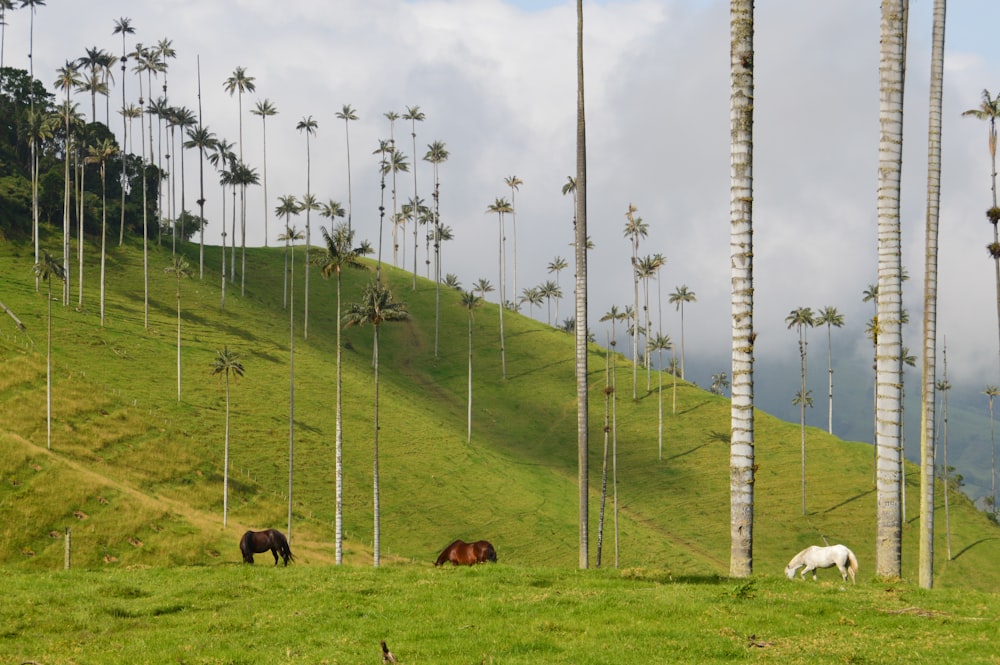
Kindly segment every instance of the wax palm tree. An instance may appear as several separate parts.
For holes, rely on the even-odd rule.
[[[503,320],[503,312],[506,306],[505,275],[505,251],[504,214],[514,212],[511,204],[503,198],[498,198],[487,209],[487,213],[496,213],[498,217],[499,241],[499,294],[500,304],[499,311],[500,333],[500,342],[502,377],[506,380],[505,346]]]
[[[562,270],[566,269],[568,265],[565,259],[557,255],[547,266],[548,274],[555,273],[556,277],[556,285],[560,286],[559,278]],[[556,300],[555,317],[558,321],[558,311],[559,299]]]
[[[336,505],[335,516],[335,558],[338,565],[342,564],[343,546],[342,538],[343,472],[343,430],[342,407],[342,355],[341,332],[341,278],[344,267],[364,268],[359,259],[362,250],[353,245],[354,233],[345,224],[333,226],[333,232],[329,233],[321,227],[327,249],[314,259],[324,278],[336,275],[337,304],[336,315],[337,326],[336,337],[336,395],[335,440]]]
[[[245,67],[237,66],[233,73],[224,83],[224,88],[230,95],[237,94],[238,99],[239,125],[238,156],[240,164],[244,162],[243,147],[242,116],[242,95],[246,92],[254,92],[256,88],[255,83],[255,77],[248,76]],[[245,227],[245,188],[241,193],[241,224]],[[245,229],[241,243],[245,253]]]
[[[180,401],[181,397],[181,293],[180,285],[182,278],[190,277],[190,266],[186,259],[180,256],[175,254],[171,265],[165,268],[164,272],[173,275],[176,279],[177,317],[177,400]]]
[[[174,126],[180,129],[181,134],[180,153],[181,164],[180,168],[181,186],[180,212],[175,215],[177,220],[182,220],[186,212],[186,188],[184,154],[184,150],[189,148],[184,138],[184,134],[191,128],[198,124],[197,118],[192,110],[183,106],[177,107],[172,107],[171,121]],[[181,239],[185,239],[184,235]]]
[[[395,121],[399,119],[400,115],[394,111],[390,111],[383,114],[385,118],[389,120],[390,132],[388,143],[388,150],[382,152],[383,159],[381,166],[385,171],[384,175],[391,175],[391,194],[393,203],[392,212],[392,218],[394,220],[398,211],[397,204],[397,198],[396,175],[399,170],[395,168],[398,150],[395,145],[394,130]],[[393,241],[394,249],[394,266],[397,262],[395,252],[396,244],[395,228],[394,230]]]
[[[480,278],[474,285],[473,290],[478,292],[481,299],[485,300],[486,294],[495,290],[490,281],[484,278]]]
[[[311,193],[311,164],[310,137],[316,133],[319,123],[310,115],[302,118],[296,125],[297,131],[303,132],[306,138],[307,170],[306,195],[303,200],[303,207],[306,212],[305,251],[305,263],[304,310],[304,338],[308,337],[309,284],[309,251],[311,243],[311,212],[314,208],[315,200]]]
[[[402,119],[411,121],[411,132],[414,160],[417,156],[415,123],[425,121],[425,115],[417,105],[410,107],[406,107],[406,111],[401,115]],[[413,225],[413,237],[414,243],[413,266],[413,282],[412,289],[416,290],[418,239],[418,226],[416,217],[414,214]],[[417,171],[415,162],[414,164],[413,173],[414,190],[413,199],[418,201]]]
[[[385,213],[385,199],[386,177],[390,170],[389,163],[389,156],[393,149],[391,140],[386,139],[379,139],[379,145],[377,149],[373,151],[372,155],[379,155],[379,160],[378,162],[380,181],[379,220],[378,235],[378,246],[376,264],[376,278],[381,279],[381,270]]]
[[[687,285],[682,285],[674,288],[676,289],[668,298],[668,302],[675,305],[675,309],[680,312],[681,322],[681,340],[680,347],[681,351],[680,370],[680,376],[682,380],[685,378],[684,368],[685,350],[685,329],[684,304],[697,301],[695,293],[689,289]]]
[[[64,91],[65,95],[62,111],[64,124],[65,140],[63,151],[65,169],[64,186],[63,234],[63,267],[65,278],[64,284],[63,305],[68,304],[69,299],[68,290],[69,286],[70,260],[70,159],[71,123],[74,107],[70,101],[70,95],[73,90],[81,81],[76,63],[71,61],[66,61],[63,67],[58,69],[58,76],[54,83],[55,87]]]
[[[449,153],[444,142],[440,141],[435,141],[428,145],[428,151],[422,159],[432,164],[434,184],[433,197],[433,213],[435,268],[435,358],[438,354],[440,319],[440,287],[441,265],[441,233],[442,229],[440,215],[440,190],[439,167],[449,158]]]
[[[352,229],[352,195],[349,134],[349,122],[354,121],[359,119],[356,110],[349,104],[345,104],[340,111],[336,113],[336,118],[344,120],[345,124],[345,133],[348,179],[348,203],[347,218],[348,228]]]
[[[525,183],[516,175],[511,175],[504,179],[505,184],[511,189],[511,213],[512,235],[513,257],[512,262],[513,292],[517,294],[517,242],[516,219],[516,193],[521,185]]]
[[[262,121],[263,159],[263,183],[264,205],[264,224],[265,228],[264,241],[265,247],[267,247],[269,235],[268,228],[269,215],[267,181],[267,165],[266,142],[266,119],[279,113],[273,103],[268,98],[257,102],[255,108],[251,110],[251,113],[260,117]]]
[[[222,249],[221,264],[221,308],[225,308],[226,282],[226,209],[225,205],[226,197],[226,187],[232,184],[232,172],[236,161],[236,157],[233,151],[234,144],[220,137],[215,143],[214,150],[208,157],[210,163],[217,168],[220,176],[220,185],[222,189],[221,199],[222,203],[221,228]]]
[[[230,377],[232,376],[234,382],[245,374],[245,370],[238,353],[232,352],[227,346],[222,350],[218,352],[212,364],[212,375],[221,376],[224,381],[225,389],[226,412],[225,419],[224,470],[223,521],[223,527],[227,527],[228,507],[228,495],[230,435]]]
[[[51,350],[52,328],[52,313],[51,309],[52,295],[51,281],[53,277],[61,280],[65,280],[65,273],[63,268],[48,252],[44,252],[42,261],[35,263],[33,269],[36,279],[47,284],[47,379],[46,388],[47,418],[47,448],[51,450],[52,435],[51,431],[52,413],[52,354]]]
[[[924,354],[922,366],[921,431],[921,496],[919,554],[919,582],[922,588],[933,588],[933,574],[935,447],[936,355],[937,267],[941,163],[941,125],[943,89],[945,18],[945,0],[934,0],[933,17],[928,156],[928,201],[927,205],[923,334]]]
[[[289,473],[288,502],[288,531],[291,532],[292,520],[292,512],[294,453],[294,379],[295,375],[294,362],[294,242],[303,236],[293,227],[286,227],[286,232],[283,239],[290,244],[290,252],[289,303],[289,359],[290,369],[289,392]]]
[[[144,293],[144,328],[148,330],[148,192],[145,145],[145,127],[142,121],[142,115],[144,111],[144,102],[142,82],[142,74],[146,72],[149,67],[149,61],[142,43],[136,43],[135,50],[131,55],[136,62],[132,70],[137,74],[139,88],[139,104],[140,144],[142,157],[141,162],[142,200],[143,235],[143,271]]]
[[[106,52],[96,46],[85,48],[85,55],[77,58],[76,63],[77,67],[87,70],[87,74],[81,82],[80,89],[90,93],[92,100],[92,122],[96,122],[96,94],[107,94],[108,90],[106,83],[102,85],[100,74],[101,70],[108,61]]]
[[[152,117],[157,117],[157,127],[156,164],[159,180],[157,191],[157,219],[159,224],[158,233],[158,244],[162,244],[162,237],[164,226],[164,198],[162,180],[172,175],[163,169],[163,122],[167,117],[170,108],[165,97],[159,97],[150,101],[146,111],[150,124],[150,160],[152,164],[154,151],[153,146]],[[154,60],[155,65],[160,68],[155,71],[164,72],[163,64]],[[149,52],[149,58],[156,58],[156,52]]]
[[[519,299],[519,304],[528,304],[529,308],[529,316],[533,316],[533,307],[540,306],[545,299],[541,292],[540,287],[530,287],[522,290],[522,293]]]
[[[753,150],[754,50],[754,0],[730,0],[731,43],[730,48],[731,87],[730,102],[731,136],[730,233],[731,260],[732,378],[730,466],[730,490],[731,504],[730,527],[730,577],[749,578],[753,569],[754,482],[754,404],[753,381],[754,357],[753,303],[752,180]]]
[[[902,278],[900,240],[900,180],[902,157],[903,92],[908,0],[884,0],[882,4],[881,41],[879,74],[881,97],[877,209],[878,215],[878,284],[877,315],[878,319],[876,385],[878,390],[875,419],[877,431],[876,446],[877,456],[876,471],[877,479],[876,574],[885,577],[899,577],[901,573],[901,503],[899,478],[901,465],[901,416],[902,357],[901,336],[902,305],[901,292]]]
[[[126,154],[134,154],[134,138],[133,121],[137,118],[142,118],[142,109],[135,104],[129,104],[120,111],[123,118],[123,123],[126,128],[125,137],[127,144],[123,141],[120,151],[123,159],[121,170],[121,181],[122,197],[119,233],[119,247],[124,243],[125,215],[125,201],[127,197],[128,183],[129,182],[126,170]],[[144,165],[139,174],[143,175]]]
[[[398,219],[398,198],[396,188],[396,174],[400,172],[409,172],[409,165],[406,155],[397,149],[393,147],[388,154],[388,158],[383,168],[387,169],[387,173],[392,175],[392,188],[393,207],[392,220]],[[400,245],[398,239],[397,227],[394,224],[393,231],[393,265],[399,265],[398,250]],[[404,240],[405,238],[405,227],[404,229]]]
[[[659,383],[658,388],[658,459],[662,461],[663,443],[663,414],[662,391],[662,361],[658,360],[658,379]],[[649,340],[649,348],[657,352],[658,356],[665,350],[671,350],[673,345],[669,335],[665,335],[658,333]]]
[[[126,16],[115,20],[113,34],[122,34],[122,54],[120,58],[122,101],[123,134],[121,155],[122,159],[121,170],[121,212],[119,245],[123,245],[123,240],[125,213],[126,181],[126,152],[125,147],[129,131],[129,119],[124,111],[127,105],[126,100],[126,73],[128,56],[127,55],[126,36],[135,33],[135,29],[132,25],[132,20]]]
[[[555,299],[557,304],[563,294],[558,284],[552,280],[547,280],[537,288],[539,295],[547,302],[547,323],[552,326],[552,300]],[[556,319],[558,321],[558,310],[557,308]]]
[[[649,340],[652,334],[652,326],[649,302],[649,281],[657,276],[659,269],[665,264],[666,260],[662,255],[648,255],[639,260],[637,269],[643,285],[643,309],[646,333],[644,344],[643,362],[647,371],[647,392],[651,390],[651,364],[650,357],[651,351]],[[662,330],[662,321],[660,327]]]
[[[373,468],[374,522],[374,566],[378,568],[380,561],[380,505],[379,482],[379,331],[382,323],[405,320],[408,316],[405,304],[393,301],[392,295],[388,288],[377,280],[373,280],[365,289],[360,302],[350,304],[342,321],[348,326],[370,324],[373,328],[374,405],[374,464]]]
[[[320,215],[330,220],[330,227],[332,231],[337,225],[336,218],[345,218],[345,211],[342,205],[336,200],[331,199],[326,202],[320,204]],[[324,237],[326,237],[325,229],[320,229],[324,231]]]
[[[241,161],[234,165],[232,172],[234,186],[244,193],[249,185],[256,185],[261,183],[256,169],[249,167]],[[241,254],[241,297],[245,294],[246,259],[245,242],[245,228],[241,229],[241,238],[243,238],[243,244]],[[241,226],[245,226],[245,216],[241,221]]]
[[[293,239],[289,233],[291,229],[290,222],[291,215],[298,215],[302,209],[294,195],[278,196],[279,204],[275,210],[276,215],[285,217],[285,227],[287,231],[280,235],[277,240],[285,242],[283,300],[283,307],[287,308],[288,289],[289,249],[289,242]]]
[[[833,379],[834,373],[832,362],[832,327],[842,328],[845,322],[844,316],[834,307],[827,306],[817,311],[813,321],[814,326],[827,326],[828,348],[828,433],[832,434],[834,383]]]
[[[805,464],[806,455],[805,444],[805,406],[812,406],[812,397],[806,398],[810,392],[806,389],[807,377],[807,329],[815,326],[815,318],[811,308],[805,307],[792,310],[785,320],[788,329],[795,327],[798,337],[798,345],[800,358],[801,384],[795,403],[800,406],[801,452],[802,515],[806,515],[806,487]]]
[[[197,202],[199,206],[199,216],[205,220],[204,206],[205,202],[204,187],[204,160],[206,153],[212,154],[216,147],[218,140],[214,133],[199,123],[198,127],[187,129],[188,140],[184,142],[184,147],[190,149],[197,148],[199,152],[199,198]],[[204,263],[204,232],[205,226],[203,222],[200,227],[199,250],[199,279],[203,279]]]
[[[577,0],[577,95],[576,178],[577,184],[576,213],[577,223],[574,236],[576,264],[575,302],[576,320],[582,323],[575,328],[576,354],[575,372],[576,376],[579,510],[579,567],[585,570],[589,565],[589,555],[588,508],[589,504],[588,429],[588,362],[587,345],[589,340],[588,329],[587,304],[587,200],[585,108],[583,55],[583,0]]]
[[[461,297],[459,304],[467,310],[468,314],[468,378],[467,387],[468,391],[467,402],[467,443],[471,443],[471,436],[473,405],[473,332],[474,310],[479,306],[481,302],[480,298],[471,291],[463,291]]]
[[[634,292],[634,311],[639,312],[639,282],[640,278],[638,250],[640,239],[645,237],[648,233],[648,225],[639,217],[634,214],[638,211],[635,205],[629,204],[626,214],[627,222],[623,233],[630,241],[632,252],[631,263]],[[639,327],[638,322],[632,329],[633,383],[633,399],[637,399],[637,374],[639,362],[638,349],[638,341]]]
[[[104,327],[105,307],[106,246],[107,223],[106,178],[106,164],[109,159],[118,153],[118,149],[112,139],[106,137],[96,145],[88,146],[88,161],[100,164],[100,173],[102,192],[101,260],[100,279],[100,312],[101,326]]]

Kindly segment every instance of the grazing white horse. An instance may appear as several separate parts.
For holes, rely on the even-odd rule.
[[[848,575],[850,575],[852,582],[857,583],[855,578],[858,567],[857,558],[851,550],[842,544],[824,547],[811,546],[803,550],[793,557],[786,567],[784,572],[789,579],[794,579],[796,571],[799,567],[804,567],[801,572],[802,580],[810,570],[813,574],[813,579],[816,580],[816,569],[837,566],[845,583]]]

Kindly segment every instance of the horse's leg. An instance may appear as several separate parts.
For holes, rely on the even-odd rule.
[[[271,551],[274,558],[274,563],[275,567],[278,563],[279,559],[278,551],[277,547],[273,546],[272,545]]]

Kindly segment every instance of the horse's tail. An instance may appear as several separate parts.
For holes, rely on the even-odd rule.
[[[846,547],[847,552],[851,573],[852,580],[854,580],[857,572],[859,568],[859,564],[857,559],[853,551]]]
[[[252,563],[252,553],[248,544],[248,540],[252,532],[248,531],[243,534],[240,540],[239,545],[244,562],[248,563]]]
[[[279,551],[286,564],[290,561],[294,561],[294,557],[287,539],[282,533],[276,532],[279,537]]]
[[[445,548],[444,548],[435,562],[434,566],[440,566],[447,562],[453,549],[463,541],[460,540],[456,540],[451,543]]]

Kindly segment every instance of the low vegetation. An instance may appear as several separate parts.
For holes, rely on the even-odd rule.
[[[525,567],[500,563],[466,568],[433,568],[428,565],[373,567],[296,565],[285,567],[234,564],[183,567],[129,568],[43,573],[16,570],[5,576],[5,600],[0,606],[0,659],[4,662],[130,664],[140,662],[205,663],[381,663],[381,639],[402,664],[666,663],[672,662],[891,663],[996,663],[997,595],[954,589],[926,592],[901,583],[842,584],[836,571],[820,571],[820,582],[791,581],[770,577],[736,581],[715,576],[676,577],[661,569],[632,569],[579,572],[570,568]]]

